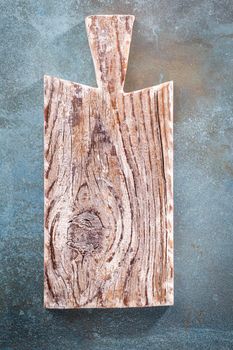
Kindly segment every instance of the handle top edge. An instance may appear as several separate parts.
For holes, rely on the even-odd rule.
[[[126,17],[130,18],[134,21],[135,20],[135,16],[134,15],[126,14],[114,14],[110,15],[90,15],[85,18],[85,21],[88,21],[89,19],[98,18],[115,18],[113,17],[122,18],[126,18]]]

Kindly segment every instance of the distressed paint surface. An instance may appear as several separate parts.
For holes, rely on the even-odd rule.
[[[134,16],[124,15],[112,16],[90,16],[86,18],[87,32],[95,66],[98,89],[48,76],[45,77],[45,261],[44,305],[48,308],[115,307],[134,307],[172,305],[173,301],[173,96],[173,83],[169,82],[134,92],[127,93],[123,92],[133,25]]]
[[[232,216],[233,175],[232,162],[233,99],[232,40],[232,27],[233,9],[230,1],[224,0],[186,1],[182,0],[88,1],[31,1],[9,0],[0,2],[1,30],[0,50],[1,56],[0,101],[1,105],[0,124],[0,229],[1,233],[0,248],[0,347],[5,350],[47,350],[88,349],[101,350],[193,349],[230,350],[233,346],[232,267],[233,263]],[[130,13],[136,15],[126,80],[125,91],[132,91],[173,79],[175,83],[174,139],[175,143],[174,181],[175,187],[175,305],[170,308],[163,308],[100,310],[44,310],[43,304],[43,124],[41,119],[43,100],[43,75],[48,74],[92,86],[96,84],[83,18],[93,14]]]

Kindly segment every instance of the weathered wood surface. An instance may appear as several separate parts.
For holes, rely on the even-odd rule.
[[[123,93],[134,16],[91,16],[86,19],[87,31],[96,71],[98,89],[45,75],[45,279],[44,305],[49,308],[112,307],[152,306],[173,304],[173,126],[173,86],[171,82],[129,93]]]

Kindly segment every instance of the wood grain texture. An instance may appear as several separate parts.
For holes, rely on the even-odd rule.
[[[113,16],[91,16],[86,19],[87,32],[95,66],[98,87],[94,88],[48,76],[44,78],[45,104],[45,261],[44,305],[48,308],[115,307],[130,307],[168,305],[173,305],[173,97],[173,86],[171,82],[129,93],[123,93],[134,16],[115,15]]]

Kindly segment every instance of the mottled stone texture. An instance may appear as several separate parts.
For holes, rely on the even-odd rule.
[[[0,122],[0,222],[1,234],[0,289],[0,327],[1,349],[33,350],[38,349],[102,349],[231,349],[233,345],[233,286],[232,269],[233,261],[232,216],[233,174],[232,158],[233,108],[233,42],[233,10],[231,2],[226,0],[186,1],[177,0],[121,1],[24,1],[10,0],[0,2],[1,107]],[[43,137],[43,75],[47,74],[95,86],[95,76],[84,25],[84,17],[91,14],[105,14],[110,13],[128,13],[136,16],[125,89],[130,91],[171,80],[175,81],[174,103],[175,107],[175,236],[175,307],[156,309],[50,311],[43,309]]]

